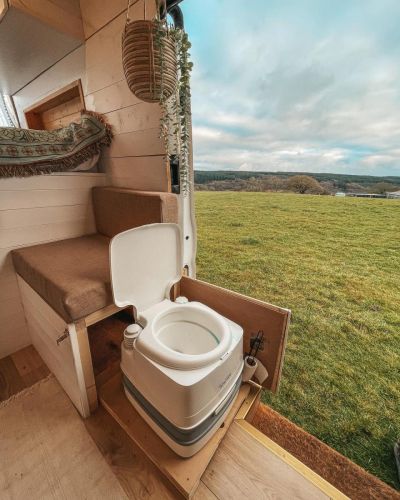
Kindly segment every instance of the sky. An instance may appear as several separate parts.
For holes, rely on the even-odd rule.
[[[181,6],[185,16],[185,26],[192,43],[191,55],[194,66],[192,77],[192,99],[194,158],[195,168],[207,170],[295,171],[372,175],[400,175],[400,0],[184,0]]]

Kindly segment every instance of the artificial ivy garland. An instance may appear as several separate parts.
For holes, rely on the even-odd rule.
[[[174,148],[179,155],[180,161],[180,182],[182,191],[185,195],[189,192],[190,186],[190,176],[191,104],[190,75],[194,64],[190,60],[190,52],[191,44],[185,31],[168,25],[166,20],[156,20],[155,42],[156,48],[160,52],[161,78],[160,103],[162,110],[162,116],[160,122],[160,135],[164,142],[166,153],[168,158],[172,152],[171,147],[174,143]],[[178,75],[176,93],[167,99],[164,94],[163,75],[165,64],[165,59],[163,53],[163,42],[166,37],[170,37],[174,41],[178,64]]]

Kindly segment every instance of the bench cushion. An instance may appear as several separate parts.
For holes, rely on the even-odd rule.
[[[146,224],[164,222],[178,222],[178,204],[176,195],[169,193],[151,193],[111,187],[93,188],[93,204],[98,234],[85,236],[17,249],[12,251],[14,265],[17,273],[67,322],[74,322],[113,303],[110,282],[109,259],[109,246],[110,238],[123,231]]]
[[[93,205],[96,223],[97,232],[111,238],[118,234],[131,228],[157,222],[174,223],[178,223],[178,200],[176,195],[171,193],[151,192],[141,192],[128,189],[111,187],[95,187],[93,190]]]
[[[113,303],[110,282],[109,259],[109,245],[110,239],[102,235],[94,234],[76,238],[64,240],[17,249],[12,251],[13,262],[17,273],[68,323],[75,321]]]

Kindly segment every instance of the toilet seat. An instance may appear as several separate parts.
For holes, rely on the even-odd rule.
[[[231,342],[231,332],[225,320],[219,314],[208,307],[197,302],[182,304],[173,303],[169,299],[171,287],[180,280],[183,267],[181,238],[179,226],[175,224],[163,223],[143,226],[126,231],[115,236],[110,243],[110,258],[113,296],[115,304],[120,307],[132,306],[136,307],[137,316],[143,321],[144,329],[135,342],[136,349],[153,361],[167,367],[182,370],[190,370],[203,367],[217,361],[227,353]]]
[[[177,304],[166,299],[154,315],[150,309],[142,314],[146,325],[136,341],[135,346],[140,352],[155,362],[167,367],[182,370],[191,370],[212,364],[225,356],[231,344],[232,334],[225,320],[217,313],[203,304],[196,302],[190,302],[186,304]]]

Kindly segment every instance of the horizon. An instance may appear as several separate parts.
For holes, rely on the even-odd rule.
[[[304,175],[304,174],[312,176],[312,175],[335,176],[358,177],[369,177],[381,179],[382,178],[392,178],[400,180],[400,173],[397,175],[381,175],[359,174],[353,174],[344,172],[340,173],[336,172],[306,171],[281,171],[277,170],[273,171],[259,170],[243,170],[221,169],[202,169],[194,168],[194,172],[202,172],[211,173],[215,172],[228,173],[246,173],[259,175],[266,174],[270,175],[272,174],[295,175]]]
[[[186,28],[193,45],[191,51],[194,67],[192,77],[193,141],[196,170],[230,170],[234,171],[327,173],[347,175],[366,175],[378,177],[400,176],[400,36],[397,20],[400,16],[400,3],[396,0],[340,1],[333,3],[317,0],[272,0],[268,2],[253,0],[250,10],[247,4],[225,0],[186,0],[182,4]]]

